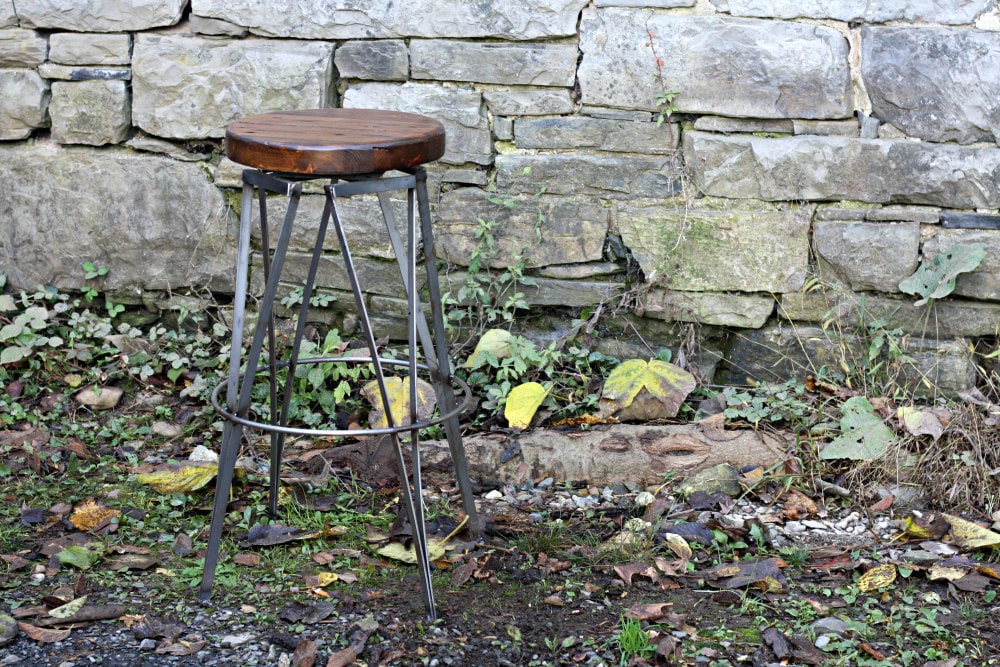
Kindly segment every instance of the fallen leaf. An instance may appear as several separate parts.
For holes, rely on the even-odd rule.
[[[895,565],[891,563],[887,563],[869,569],[865,574],[861,576],[857,583],[857,588],[863,592],[868,592],[889,586],[895,581],[897,574],[897,570]]]
[[[104,527],[112,520],[120,516],[120,511],[116,509],[110,509],[93,498],[89,498],[75,508],[69,519],[73,526],[84,532],[94,531]]]
[[[103,548],[96,543],[86,546],[72,545],[54,555],[62,565],[70,565],[82,570],[89,569],[101,556],[103,552]],[[95,548],[87,548],[91,546]]]
[[[553,594],[543,599],[543,603],[551,606],[560,607],[564,606],[565,603],[563,601],[558,595]]]
[[[501,329],[491,329],[484,332],[477,343],[472,353],[462,367],[472,370],[490,362],[508,357],[512,354],[513,348],[511,341],[512,335],[509,331]]]
[[[655,359],[648,360],[631,359],[623,362],[613,369],[606,378],[600,399],[600,415],[605,416],[615,415],[620,419],[640,419],[645,420],[675,417],[683,401],[697,385],[694,376],[678,366]]]
[[[18,633],[18,623],[13,617],[0,611],[0,648],[12,642]]]
[[[971,550],[989,547],[1000,548],[1000,534],[992,531],[977,524],[945,513],[944,517],[950,525],[952,538],[961,548]]]
[[[103,387],[91,386],[80,391],[73,398],[82,405],[98,410],[104,410],[113,408],[117,405],[124,393],[122,389],[115,387]]]
[[[876,413],[868,399],[862,396],[854,396],[843,403],[841,408],[842,416],[840,422],[841,434],[826,445],[820,453],[820,459],[872,460],[884,454],[895,440],[893,432]]]
[[[650,621],[659,619],[665,616],[667,612],[664,610],[670,610],[674,607],[672,602],[661,602],[657,603],[636,604],[631,607],[625,612],[625,616],[634,620],[643,621]]]
[[[960,243],[951,247],[945,252],[940,253],[928,262],[923,262],[913,274],[900,282],[898,286],[902,292],[913,295],[918,294],[923,297],[914,303],[915,307],[922,305],[930,300],[942,298],[948,295],[954,290],[957,276],[962,273],[972,271],[977,268],[987,254],[986,243]]]
[[[156,556],[137,554],[121,554],[110,559],[107,564],[107,568],[112,571],[127,570],[137,570],[141,571],[146,570],[160,562]]]
[[[302,640],[296,647],[291,658],[291,663],[292,667],[314,667],[317,655],[318,647],[316,640]]]
[[[681,535],[674,533],[664,533],[663,537],[666,545],[677,557],[687,561],[693,557],[693,553],[691,548],[685,539]]]
[[[258,566],[260,562],[260,558],[259,554],[253,553],[239,553],[234,556],[232,560],[234,564],[250,567],[254,567]]]
[[[938,440],[944,431],[944,425],[938,415],[930,410],[924,410],[910,406],[902,406],[897,409],[897,416],[909,432],[914,436],[930,435],[934,441]]]
[[[903,521],[903,534],[909,537],[920,539],[938,540],[947,532],[949,525],[944,517],[938,515],[920,516],[912,515],[907,517]]]
[[[411,382],[409,377],[386,377],[385,387],[391,411],[393,426],[411,425]],[[361,393],[372,407],[369,416],[369,422],[373,428],[387,428],[389,424],[377,382],[373,380],[365,384],[361,389]],[[436,404],[436,397],[433,387],[427,382],[418,378],[415,384],[416,403],[414,409],[417,420],[425,420],[430,417]]]
[[[631,563],[616,565],[613,571],[628,585],[632,585],[632,579],[636,576],[641,576],[649,579],[653,582],[659,581],[660,576],[656,568],[644,562],[633,562]]]
[[[58,619],[64,619],[77,614],[87,601],[87,596],[82,596],[65,604],[52,609],[47,613],[50,617]]]
[[[258,524],[250,529],[244,541],[248,546],[272,546],[299,540],[315,539],[324,535],[324,530],[307,530],[275,524]]]
[[[156,647],[154,652],[158,654],[164,654],[182,657],[193,655],[204,648],[208,643],[203,640],[180,640],[166,639]]]
[[[507,420],[510,427],[517,429],[525,429],[529,427],[538,409],[548,394],[548,390],[538,382],[528,382],[516,386],[509,392],[504,409],[504,416]]]
[[[52,643],[64,640],[69,636],[71,631],[68,629],[59,630],[48,628],[40,628],[20,621],[17,626],[30,638],[40,643]]]
[[[137,475],[137,480],[154,488],[157,492],[165,494],[188,493],[206,486],[216,475],[219,467],[214,463],[196,462],[186,463],[163,465],[152,472]]]

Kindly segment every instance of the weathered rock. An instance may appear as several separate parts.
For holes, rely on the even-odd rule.
[[[757,328],[764,325],[774,310],[775,303],[774,298],[768,295],[746,295],[709,292],[686,292],[654,288],[640,298],[641,316],[662,319],[669,321],[696,322],[713,325],[743,328]]]
[[[994,335],[1000,316],[1000,304],[948,298],[938,301],[930,313],[927,306],[913,307],[916,297],[898,298],[876,294],[861,295],[842,291],[782,294],[779,312],[785,318],[798,322],[811,322],[836,321],[849,330],[863,328],[872,320],[883,320],[887,329],[901,329],[904,333],[927,337],[973,337]]]
[[[608,229],[610,212],[608,208],[584,199],[548,195],[511,198],[508,206],[489,202],[484,191],[473,188],[461,188],[443,194],[439,207],[435,236],[435,245],[438,255],[450,262],[467,266],[477,242],[475,233],[481,220],[495,222],[492,230],[497,256],[484,265],[495,268],[507,266],[518,256],[522,257],[527,267],[600,261]]]
[[[193,14],[189,16],[188,26],[192,33],[216,36],[239,37],[245,37],[250,31],[242,26],[238,26],[227,21],[198,16]]]
[[[400,271],[397,262],[382,261],[365,257],[353,257],[353,265],[359,281],[367,295],[384,295],[398,297],[405,297]],[[350,294],[351,284],[341,255],[328,255],[321,257],[315,284],[321,289],[336,290]],[[303,285],[308,273],[311,257],[310,253],[288,251],[282,273],[282,282],[289,285],[298,286]],[[261,256],[256,252],[253,257],[251,272],[251,287],[258,294],[263,293],[264,285]],[[417,270],[417,288],[422,288],[425,281],[424,271]],[[346,302],[353,307],[353,297],[348,296]]]
[[[34,129],[45,126],[49,123],[47,109],[50,96],[50,87],[33,69],[0,69],[0,141],[18,140],[28,138]]]
[[[619,296],[624,290],[624,282],[619,280],[569,280],[535,277],[535,285],[518,284],[512,291],[520,292],[529,306],[540,307],[580,308],[591,307]],[[442,292],[450,292],[452,296],[457,295],[459,290],[467,284],[468,274],[464,271],[452,271],[440,276]],[[471,301],[466,300],[464,305],[469,305]]]
[[[521,40],[574,35],[580,10],[588,0],[502,0],[485,4],[453,3],[443,4],[434,0],[412,0],[403,7],[392,0],[376,0],[360,6],[353,0],[337,0],[317,4],[308,0],[290,0],[286,2],[261,4],[255,0],[192,0],[192,12],[197,15],[222,19],[248,27],[256,34],[304,39],[365,39],[415,37],[436,38],[495,38]]]
[[[668,154],[677,149],[678,137],[669,123],[658,125],[651,121],[643,122],[621,121],[575,116],[560,118],[530,118],[518,119],[515,123],[515,142],[520,149],[594,149],[603,151],[630,152],[653,154]]]
[[[583,103],[632,109],[657,110],[657,95],[667,89],[680,90],[674,101],[681,112],[764,118],[847,118],[853,111],[847,40],[837,31],[822,26],[741,19],[724,19],[712,16],[682,16],[615,9],[588,9],[583,12],[580,47],[584,55],[578,73]],[[663,59],[663,67],[658,67],[657,58]]]
[[[309,42],[278,42],[267,40],[228,41],[207,38],[141,34],[136,37],[133,59],[133,120],[138,127],[156,136],[181,139],[224,136],[227,125],[244,116],[273,111],[328,106],[332,94],[333,46],[327,43]]]
[[[0,27],[12,27],[17,25],[17,17],[12,0],[0,0]]]
[[[492,113],[499,115],[524,116],[537,115],[556,115],[570,113],[573,109],[573,104],[568,90],[536,89],[523,89],[516,88],[507,90],[484,91],[483,96]]]
[[[946,252],[956,244],[982,243],[986,245],[986,256],[974,271],[959,274],[956,280],[954,294],[982,300],[1000,301],[1000,231],[984,230],[952,230],[940,229],[924,243],[923,249],[924,261],[930,261],[939,254]]]
[[[79,82],[53,82],[52,87],[52,97],[49,107],[51,122],[51,134],[53,141],[63,144],[81,144],[97,146],[122,142],[129,136],[131,112],[126,84],[122,81],[83,81]]]
[[[481,94],[470,90],[449,88],[437,84],[419,83],[392,84],[375,82],[351,85],[344,95],[343,107],[376,108],[424,114],[437,119],[445,126],[447,141],[447,150],[441,161],[451,164],[462,164],[469,162],[488,165],[492,160],[492,145],[488,122],[483,108]]]
[[[620,121],[648,122],[655,119],[655,115],[647,111],[641,111],[618,109],[604,107],[581,105],[579,112],[582,115],[597,118]]]
[[[716,373],[716,380],[724,384],[745,385],[750,380],[776,382],[782,382],[793,377],[804,379],[807,375],[816,374],[821,367],[840,368],[839,363],[846,351],[847,357],[861,359],[867,350],[859,341],[849,336],[839,337],[836,330],[827,330],[817,326],[790,326],[786,323],[747,331],[733,337],[724,355],[725,366]]]
[[[623,241],[638,261],[648,282],[671,289],[689,291],[789,292],[801,289],[808,271],[810,207],[779,207],[757,202],[727,202],[723,200],[696,200],[687,205],[681,201],[645,200],[618,204],[617,220]]]
[[[34,30],[18,29],[1,29],[0,34],[0,68],[30,68],[38,65],[45,61],[47,48],[47,40]]]
[[[861,134],[861,128],[856,120],[830,121],[832,120],[812,120],[792,119],[794,134],[807,134],[823,136],[832,136],[859,137]]]
[[[912,274],[917,269],[920,238],[920,224],[915,223],[816,222],[814,230],[814,245],[819,261],[819,273],[826,278],[831,273],[856,291],[874,290],[888,293],[897,292],[899,282]]]
[[[131,37],[127,34],[92,34],[70,33],[54,33],[49,38],[49,60],[54,63],[66,65],[128,65],[131,61]]]
[[[724,136],[694,131],[684,134],[686,160],[700,189],[711,196],[773,200],[854,200],[876,203],[896,202],[959,208],[1000,206],[1000,183],[994,174],[1000,172],[1000,148],[928,144],[902,140],[873,140],[803,135],[785,138],[761,138],[749,136]]]
[[[117,387],[102,387],[90,386],[78,392],[74,395],[74,399],[80,404],[95,410],[104,410],[111,409],[117,406],[124,393],[122,389]]]
[[[795,18],[831,19],[853,22],[878,23],[896,20],[953,24],[968,24],[974,22],[976,18],[989,9],[990,0],[883,0],[877,3],[866,0],[843,0],[835,2],[824,0],[724,0],[724,6],[719,8],[736,16],[789,19]],[[720,0],[712,0],[716,7],[723,4]]]
[[[722,132],[727,133],[734,132],[780,134],[792,134],[794,130],[794,121],[789,119],[753,119],[733,118],[717,116],[700,116],[695,121],[693,127],[697,130],[709,132]]]
[[[183,285],[201,285],[222,291],[232,290],[234,221],[219,192],[208,180],[199,165],[121,150],[78,148],[62,149],[53,144],[0,147],[0,260],[12,285],[30,290],[41,284],[77,290],[86,284],[105,289],[168,289]],[[99,284],[86,283],[80,266],[86,260],[110,270]]]
[[[520,454],[509,460],[502,456],[511,443],[511,436],[496,434],[472,435],[463,440],[473,474],[503,481],[517,481],[518,468],[527,465],[529,477],[536,479],[550,476],[560,480],[587,480],[594,486],[630,480],[641,486],[660,484],[668,473],[689,473],[723,463],[738,467],[749,466],[769,467],[781,458],[787,445],[783,438],[753,430],[722,431],[703,424],[692,424],[656,426],[620,424],[610,429],[595,427],[589,431],[567,432],[551,429],[534,429],[518,435]],[[451,465],[446,442],[422,442],[422,452],[428,465]]]
[[[50,29],[86,32],[103,32],[120,33],[174,25],[179,23],[188,0],[158,0],[154,2],[136,2],[132,0],[34,0],[26,3],[18,3],[17,16],[23,26]]]
[[[694,7],[696,4],[696,0],[595,0],[594,7],[623,7],[646,8],[663,8]]]
[[[514,43],[468,42],[436,39],[436,40],[410,40],[411,78],[450,81],[468,81],[484,83],[501,83],[507,85],[572,86],[575,79],[578,52],[576,44],[562,43]]]
[[[1000,230],[1000,215],[985,213],[977,213],[954,211],[947,211],[945,212],[940,212],[940,223],[943,228],[956,229],[981,229]]]
[[[544,187],[547,193],[577,196],[593,196],[611,199],[624,199],[642,197],[669,197],[679,190],[680,170],[671,157],[641,157],[576,153],[561,154],[500,154],[496,159],[498,189],[503,193],[522,194],[536,194]]]
[[[930,28],[874,26],[862,30],[862,72],[867,90],[872,100],[874,115],[914,137],[937,142],[950,141],[965,144],[981,141],[1000,141],[1000,75],[1000,33],[952,28]]]
[[[46,63],[38,67],[38,73],[46,79],[73,81],[102,80],[111,80],[126,81],[131,80],[131,69],[127,67],[115,66],[76,66],[58,65],[50,63]]]
[[[365,40],[346,42],[337,49],[335,56],[335,62],[338,72],[342,78],[355,78],[379,81],[405,81],[409,73],[409,51],[405,42],[401,40]]]
[[[699,470],[679,484],[676,489],[677,493],[682,497],[686,498],[697,492],[709,495],[719,493],[733,497],[739,496],[743,491],[739,479],[739,470],[728,462],[724,462]]]
[[[563,280],[572,279],[585,279],[597,277],[603,277],[621,274],[625,272],[625,267],[617,263],[611,262],[592,262],[586,263],[557,265],[547,266],[538,269],[538,276]]]
[[[865,219],[871,221],[909,221],[927,224],[938,224],[941,220],[941,211],[938,207],[916,206],[882,206],[869,208],[865,212]]]

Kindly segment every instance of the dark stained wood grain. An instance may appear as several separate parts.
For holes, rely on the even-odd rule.
[[[440,121],[416,114],[372,109],[318,109],[279,112],[247,117],[229,125],[226,136],[226,151],[229,158],[240,164],[268,171],[315,176],[335,176],[374,173],[417,166],[440,158],[445,153],[445,133]]]

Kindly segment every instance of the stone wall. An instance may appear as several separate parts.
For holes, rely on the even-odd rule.
[[[240,117],[274,110],[329,106],[385,108],[429,114],[445,123],[448,152],[431,170],[440,257],[451,265],[448,281],[461,281],[479,220],[496,220],[497,247],[509,254],[520,252],[538,284],[527,289],[528,300],[548,317],[533,321],[535,335],[557,337],[580,311],[600,305],[619,314],[605,333],[609,350],[629,355],[684,342],[697,369],[721,381],[780,377],[824,364],[838,366],[863,339],[831,332],[862,332],[875,317],[904,332],[908,348],[928,378],[953,391],[973,381],[969,345],[996,336],[1000,313],[1000,16],[992,0],[504,0],[488,3],[357,1],[129,0],[0,0],[0,266],[14,287],[81,288],[84,260],[110,268],[102,286],[155,310],[186,289],[232,290],[237,166],[221,157],[225,126]],[[976,271],[959,276],[954,294],[927,309],[897,287],[923,262],[961,242],[985,242],[989,254]],[[390,324],[403,305],[384,239],[369,223],[365,201],[351,209],[363,247],[356,251],[376,312]],[[321,270],[321,290],[338,297],[346,286],[336,247],[332,243]],[[290,267],[302,266],[310,242],[302,235]],[[320,195],[309,194],[302,211],[318,216]],[[661,118],[663,93],[673,95],[674,113]],[[514,206],[488,202],[488,190]]]

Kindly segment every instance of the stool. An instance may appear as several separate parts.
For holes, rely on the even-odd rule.
[[[249,117],[232,124],[226,132],[227,157],[250,168],[244,170],[229,375],[212,393],[212,404],[225,419],[210,532],[199,596],[202,603],[210,600],[232,480],[244,428],[260,429],[270,434],[270,481],[268,510],[272,517],[277,515],[279,474],[285,438],[290,435],[320,437],[392,436],[402,495],[410,523],[428,620],[436,617],[421,490],[419,431],[433,425],[443,424],[470,531],[476,536],[480,530],[459,425],[459,415],[472,399],[469,387],[450,372],[424,165],[444,155],[445,132],[440,122],[417,114],[361,109],[321,109],[272,113]],[[336,200],[358,194],[376,194],[400,271],[408,305],[408,359],[379,358],[376,340]],[[355,430],[297,428],[287,423],[295,370],[300,365],[330,362],[371,365],[388,426]],[[326,233],[332,219],[367,348],[368,356],[345,356],[299,359],[299,347],[303,338]],[[326,201],[305,281],[289,361],[277,362],[274,304],[304,181],[327,177]],[[412,379],[421,372],[429,375],[437,398],[438,417],[421,419],[417,413],[416,381],[409,381],[409,415],[393,415],[385,378],[386,366],[404,366]],[[257,322],[241,373],[250,251],[251,223],[255,193],[258,200],[265,285]],[[287,196],[288,206],[272,253],[267,218],[267,192]],[[429,327],[417,289],[417,235],[414,211],[418,212],[432,323]],[[251,393],[258,375],[265,375],[270,389],[270,417],[265,422],[250,415]],[[401,236],[387,193],[397,190],[407,191],[406,243]],[[407,476],[401,434],[409,434],[411,475]],[[279,401],[277,370],[288,368]],[[259,364],[266,337],[267,364]],[[220,404],[219,394],[225,386],[225,405]]]

